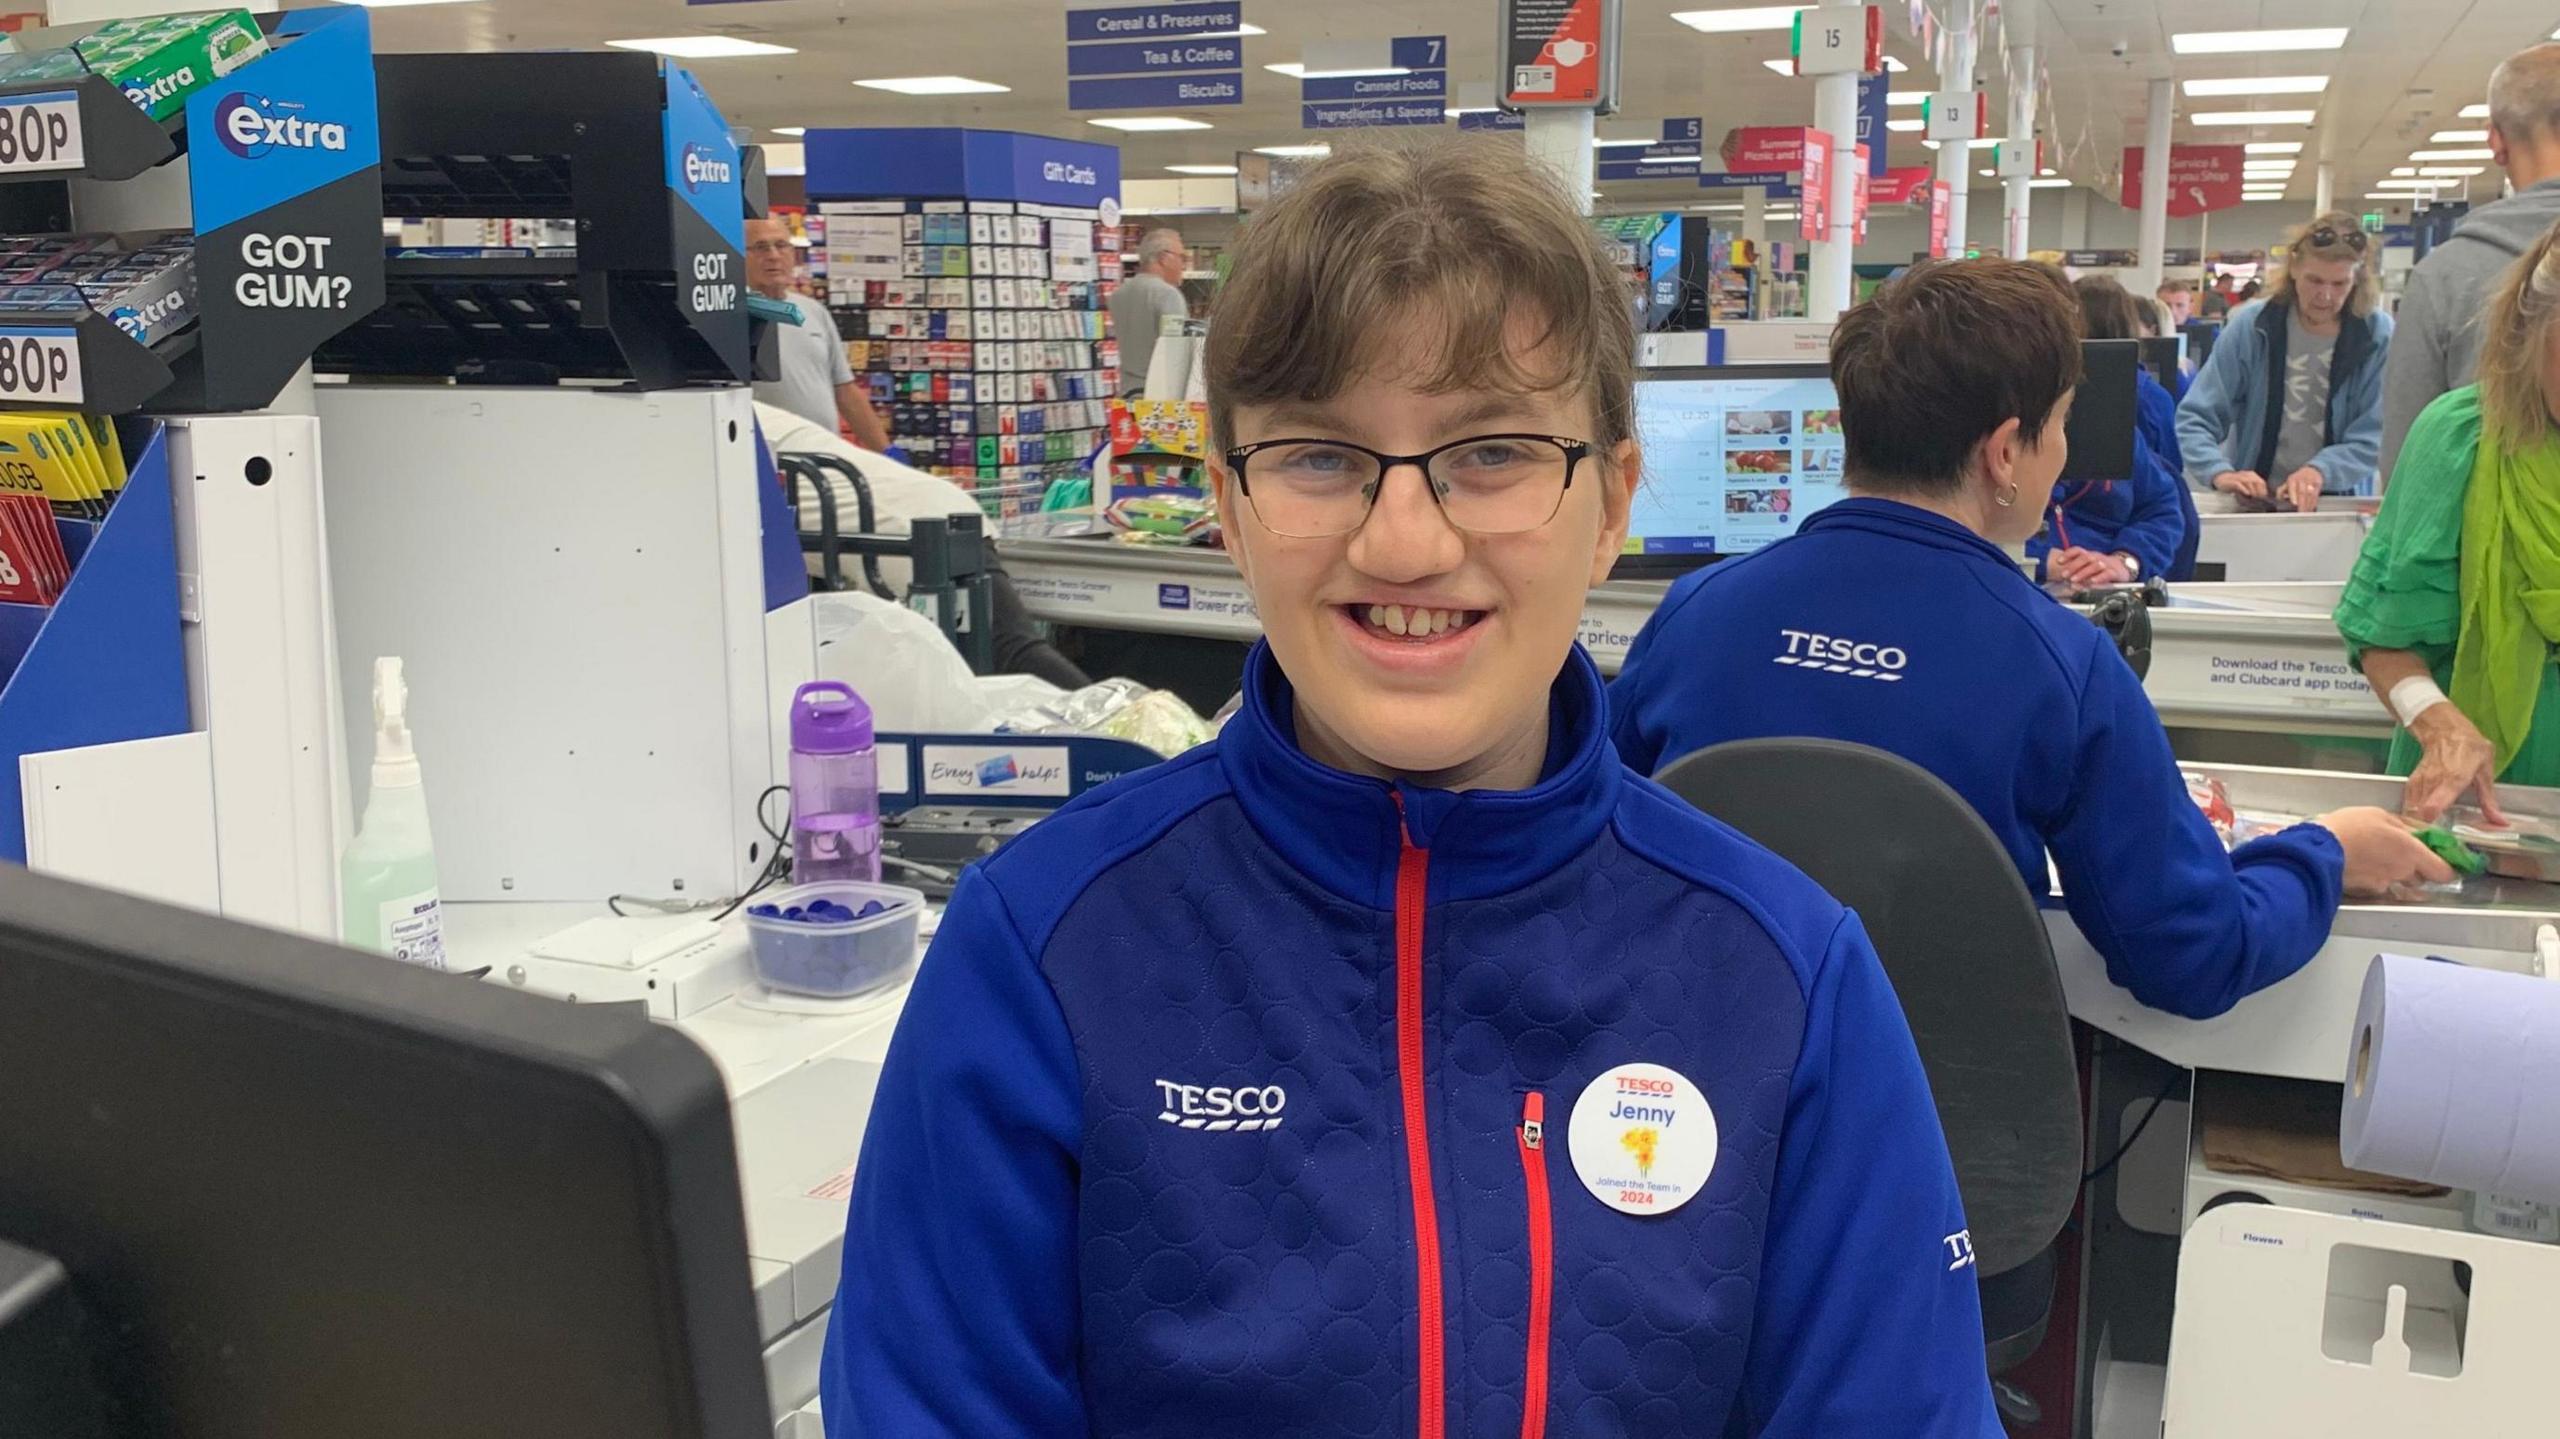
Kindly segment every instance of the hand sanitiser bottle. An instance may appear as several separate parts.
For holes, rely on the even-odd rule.
[[[422,778],[406,718],[407,698],[402,659],[382,656],[375,661],[373,700],[376,727],[370,791],[358,832],[342,859],[342,933],[347,944],[434,969],[446,969],[437,876]]]

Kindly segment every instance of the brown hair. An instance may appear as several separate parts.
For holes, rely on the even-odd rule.
[[[1578,390],[1591,398],[1595,450],[1606,457],[1633,429],[1634,297],[1592,226],[1542,166],[1523,164],[1519,148],[1487,136],[1451,134],[1414,143],[1366,142],[1319,163],[1242,229],[1213,309],[1205,356],[1210,428],[1218,449],[1231,445],[1236,406],[1327,399],[1353,385],[1388,352],[1403,357],[1420,337],[1438,353],[1423,366],[1423,387],[1434,394],[1485,390],[1522,395]],[[1508,344],[1507,325],[1522,318],[1537,326],[1534,369]]]
[[[1920,265],[1841,316],[1832,338],[1829,369],[1840,400],[1848,476],[1854,487],[1874,493],[1948,494],[1958,489],[1977,446],[2013,417],[2029,441],[2040,442],[2061,402],[2081,378],[2080,321],[2068,288],[2028,263],[1985,258]]]
[[[2135,298],[2112,277],[2092,275],[2075,281],[2073,287],[2082,317],[2084,337],[2092,339],[2129,339],[2138,337],[2142,323]]]
[[[2549,329],[2560,310],[2560,225],[2554,225],[2506,270],[2494,298],[2482,316],[2477,378],[2485,431],[2510,452],[2541,441],[2554,429],[2543,384],[2543,356],[2547,353]]]
[[[2374,313],[2381,303],[2377,274],[2378,244],[2374,237],[2362,231],[2357,217],[2336,211],[2320,214],[2288,234],[2285,245],[2285,262],[2265,287],[2264,297],[2269,304],[2294,304],[2295,295],[2294,275],[2296,263],[2305,260],[2348,260],[2357,263],[2356,278],[2347,300],[2346,313],[2361,317]],[[2312,233],[2326,229],[2337,237],[2327,246],[2310,243]]]

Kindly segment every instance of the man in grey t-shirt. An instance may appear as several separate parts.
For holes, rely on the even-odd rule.
[[[891,437],[850,366],[842,337],[827,306],[812,297],[791,293],[790,284],[796,262],[789,229],[780,219],[750,219],[746,223],[748,277],[751,287],[760,295],[794,304],[801,315],[801,324],[773,326],[778,353],[778,380],[755,382],[756,399],[785,409],[832,431],[849,431],[858,446],[876,453],[888,450]]]
[[[1188,317],[1190,305],[1179,287],[1191,256],[1179,232],[1161,227],[1142,237],[1136,270],[1119,285],[1109,301],[1113,332],[1119,346],[1120,396],[1131,397],[1143,393],[1154,347],[1166,317]]]

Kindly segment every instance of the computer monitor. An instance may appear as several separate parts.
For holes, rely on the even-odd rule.
[[[2134,437],[2138,415],[2137,378],[2138,340],[2082,340],[2082,377],[2075,391],[2066,425],[2069,448],[2060,477],[2064,481],[2112,481],[2125,479],[2133,473]]]
[[[2138,341],[2143,366],[2163,388],[2175,393],[2178,387],[2185,348],[2185,337],[2182,333],[2155,337],[2143,337]]]
[[[0,1376],[48,1358],[94,1383],[0,1388],[0,1434],[209,1439],[453,1439],[457,1436],[609,1434],[619,1439],[723,1439],[770,1431],[727,1095],[713,1063],[681,1033],[624,1012],[573,1006],[0,867],[0,1238],[59,1260],[88,1326],[0,1321]],[[111,1411],[103,1426],[68,1411],[91,1400]]]
[[[1793,533],[1807,515],[1846,496],[1839,405],[1825,365],[1791,364],[1654,369],[1643,372],[1635,387],[1636,428],[1644,453],[1645,478],[1634,497],[1627,551],[1612,572],[1624,578],[1677,573],[1722,557],[1749,553]]]

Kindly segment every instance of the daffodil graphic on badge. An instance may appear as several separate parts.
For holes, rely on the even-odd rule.
[[[1620,1144],[1637,1162],[1640,1179],[1648,1179],[1655,1160],[1660,1136],[1659,1130],[1649,1126],[1637,1126],[1626,1129],[1621,1137]]]

